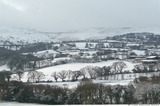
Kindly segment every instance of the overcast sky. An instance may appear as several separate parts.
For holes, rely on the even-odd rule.
[[[39,30],[48,31],[64,31],[69,30],[82,29],[96,27],[123,27],[146,26],[160,26],[160,0],[0,0],[0,26],[21,27],[34,28]]]

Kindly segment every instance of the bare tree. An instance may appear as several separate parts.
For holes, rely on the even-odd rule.
[[[96,71],[94,70],[88,70],[88,73],[91,79],[95,79],[96,77]]]
[[[91,79],[95,79],[97,76],[97,71],[102,71],[101,68],[102,67],[99,67],[95,66],[97,67],[90,66],[85,67],[87,68],[88,72],[89,75]]]
[[[84,77],[82,78],[86,78],[86,76],[88,69],[85,67],[80,69],[81,75]]]
[[[72,76],[72,71],[70,70],[68,70],[68,81],[70,81]]]
[[[51,77],[53,77],[57,83],[58,78],[59,78],[57,74],[57,72],[53,72],[55,73],[52,73]]]
[[[18,71],[17,73],[18,79],[20,82],[24,74],[22,71]]]
[[[114,69],[116,72],[116,73],[120,72],[118,73],[122,73],[122,71],[125,67],[126,68],[127,65],[123,62],[122,61],[120,62],[116,62],[112,64],[114,65],[112,65]]]
[[[45,78],[45,76],[43,72],[37,72],[36,78],[36,82],[40,82],[41,80]]]
[[[66,81],[64,79],[67,77],[68,73],[67,71],[63,70],[59,72],[58,75],[58,76],[62,81],[62,82]]]
[[[117,68],[118,62],[114,62],[112,65],[113,72],[114,74],[118,73],[118,69]]]
[[[28,81],[31,82],[36,82],[36,71],[30,71],[29,73],[28,71],[27,78],[28,76]]]
[[[83,76],[85,79],[85,75],[83,75],[83,74],[87,74],[87,71],[91,79],[95,78],[96,77],[96,73],[94,67],[92,66],[87,66],[85,67],[80,70]]]
[[[114,62],[112,65],[112,66],[114,73],[115,74],[119,73],[124,74],[122,72],[123,69],[126,68],[127,65],[123,62],[121,61],[119,62]],[[122,79],[123,77],[123,76],[122,74]],[[117,78],[118,80],[118,77]]]
[[[103,71],[103,75],[105,80],[108,79],[106,80],[110,79],[107,77],[110,75],[111,67],[109,65],[108,67],[104,66],[103,68],[102,66]]]
[[[77,81],[80,76],[81,76],[81,72],[79,71],[73,71],[72,74],[72,81]]]
[[[115,81],[116,77],[117,72],[118,74],[117,63],[117,62],[116,62],[112,64],[112,68],[113,72],[111,73],[115,76],[113,76]]]
[[[45,74],[44,76],[43,72],[34,71],[30,71],[30,73],[29,71],[27,75],[28,77],[28,81],[35,82],[39,82],[40,80],[45,78]]]

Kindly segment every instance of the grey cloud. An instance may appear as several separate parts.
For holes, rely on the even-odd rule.
[[[5,0],[9,3],[8,4],[4,3],[4,0],[0,0],[0,25],[3,26],[3,25],[15,27],[27,27],[34,28],[39,30],[48,31],[61,31],[78,29],[94,27],[121,27],[128,26],[132,27],[137,26],[155,26],[155,25],[159,26],[160,22],[160,14],[159,16],[160,10],[160,1],[158,0],[13,0]],[[22,8],[22,12],[18,8]]]

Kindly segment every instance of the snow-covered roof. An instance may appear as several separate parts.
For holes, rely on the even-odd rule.
[[[142,60],[142,62],[157,62],[157,60]]]
[[[127,44],[127,46],[139,46],[141,44]]]
[[[132,52],[136,53],[138,55],[145,55],[145,51],[143,50],[132,50]]]
[[[158,57],[156,56],[149,56],[145,58],[149,59],[152,59]]]

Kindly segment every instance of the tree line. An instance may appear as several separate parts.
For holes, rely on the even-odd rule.
[[[154,76],[148,77],[142,76],[138,78],[136,78],[133,82],[128,85],[124,86],[120,85],[116,85],[112,86],[112,85],[97,84],[93,83],[91,79],[85,78],[83,78],[80,82],[77,87],[70,89],[66,87],[53,86],[47,85],[34,85],[30,83],[24,83],[16,81],[9,81],[11,82],[4,81],[0,81],[0,101],[16,101],[24,103],[30,103],[51,104],[159,104],[160,102],[160,75],[156,76]]]
[[[82,79],[79,85],[74,89],[68,89],[67,87],[63,87],[44,85],[33,85],[28,83],[24,83],[15,81],[8,82],[1,82],[0,85],[0,100],[3,101],[16,101],[24,103],[32,103],[51,104],[110,104],[117,103],[115,104],[124,103],[128,104],[130,102],[132,103],[133,98],[132,96],[130,97],[131,94],[129,93],[132,93],[128,87],[118,85],[116,86],[106,86],[102,84],[95,84],[89,79],[85,78],[83,79]],[[121,97],[123,97],[123,101],[122,99]],[[126,93],[123,92],[125,91]]]

